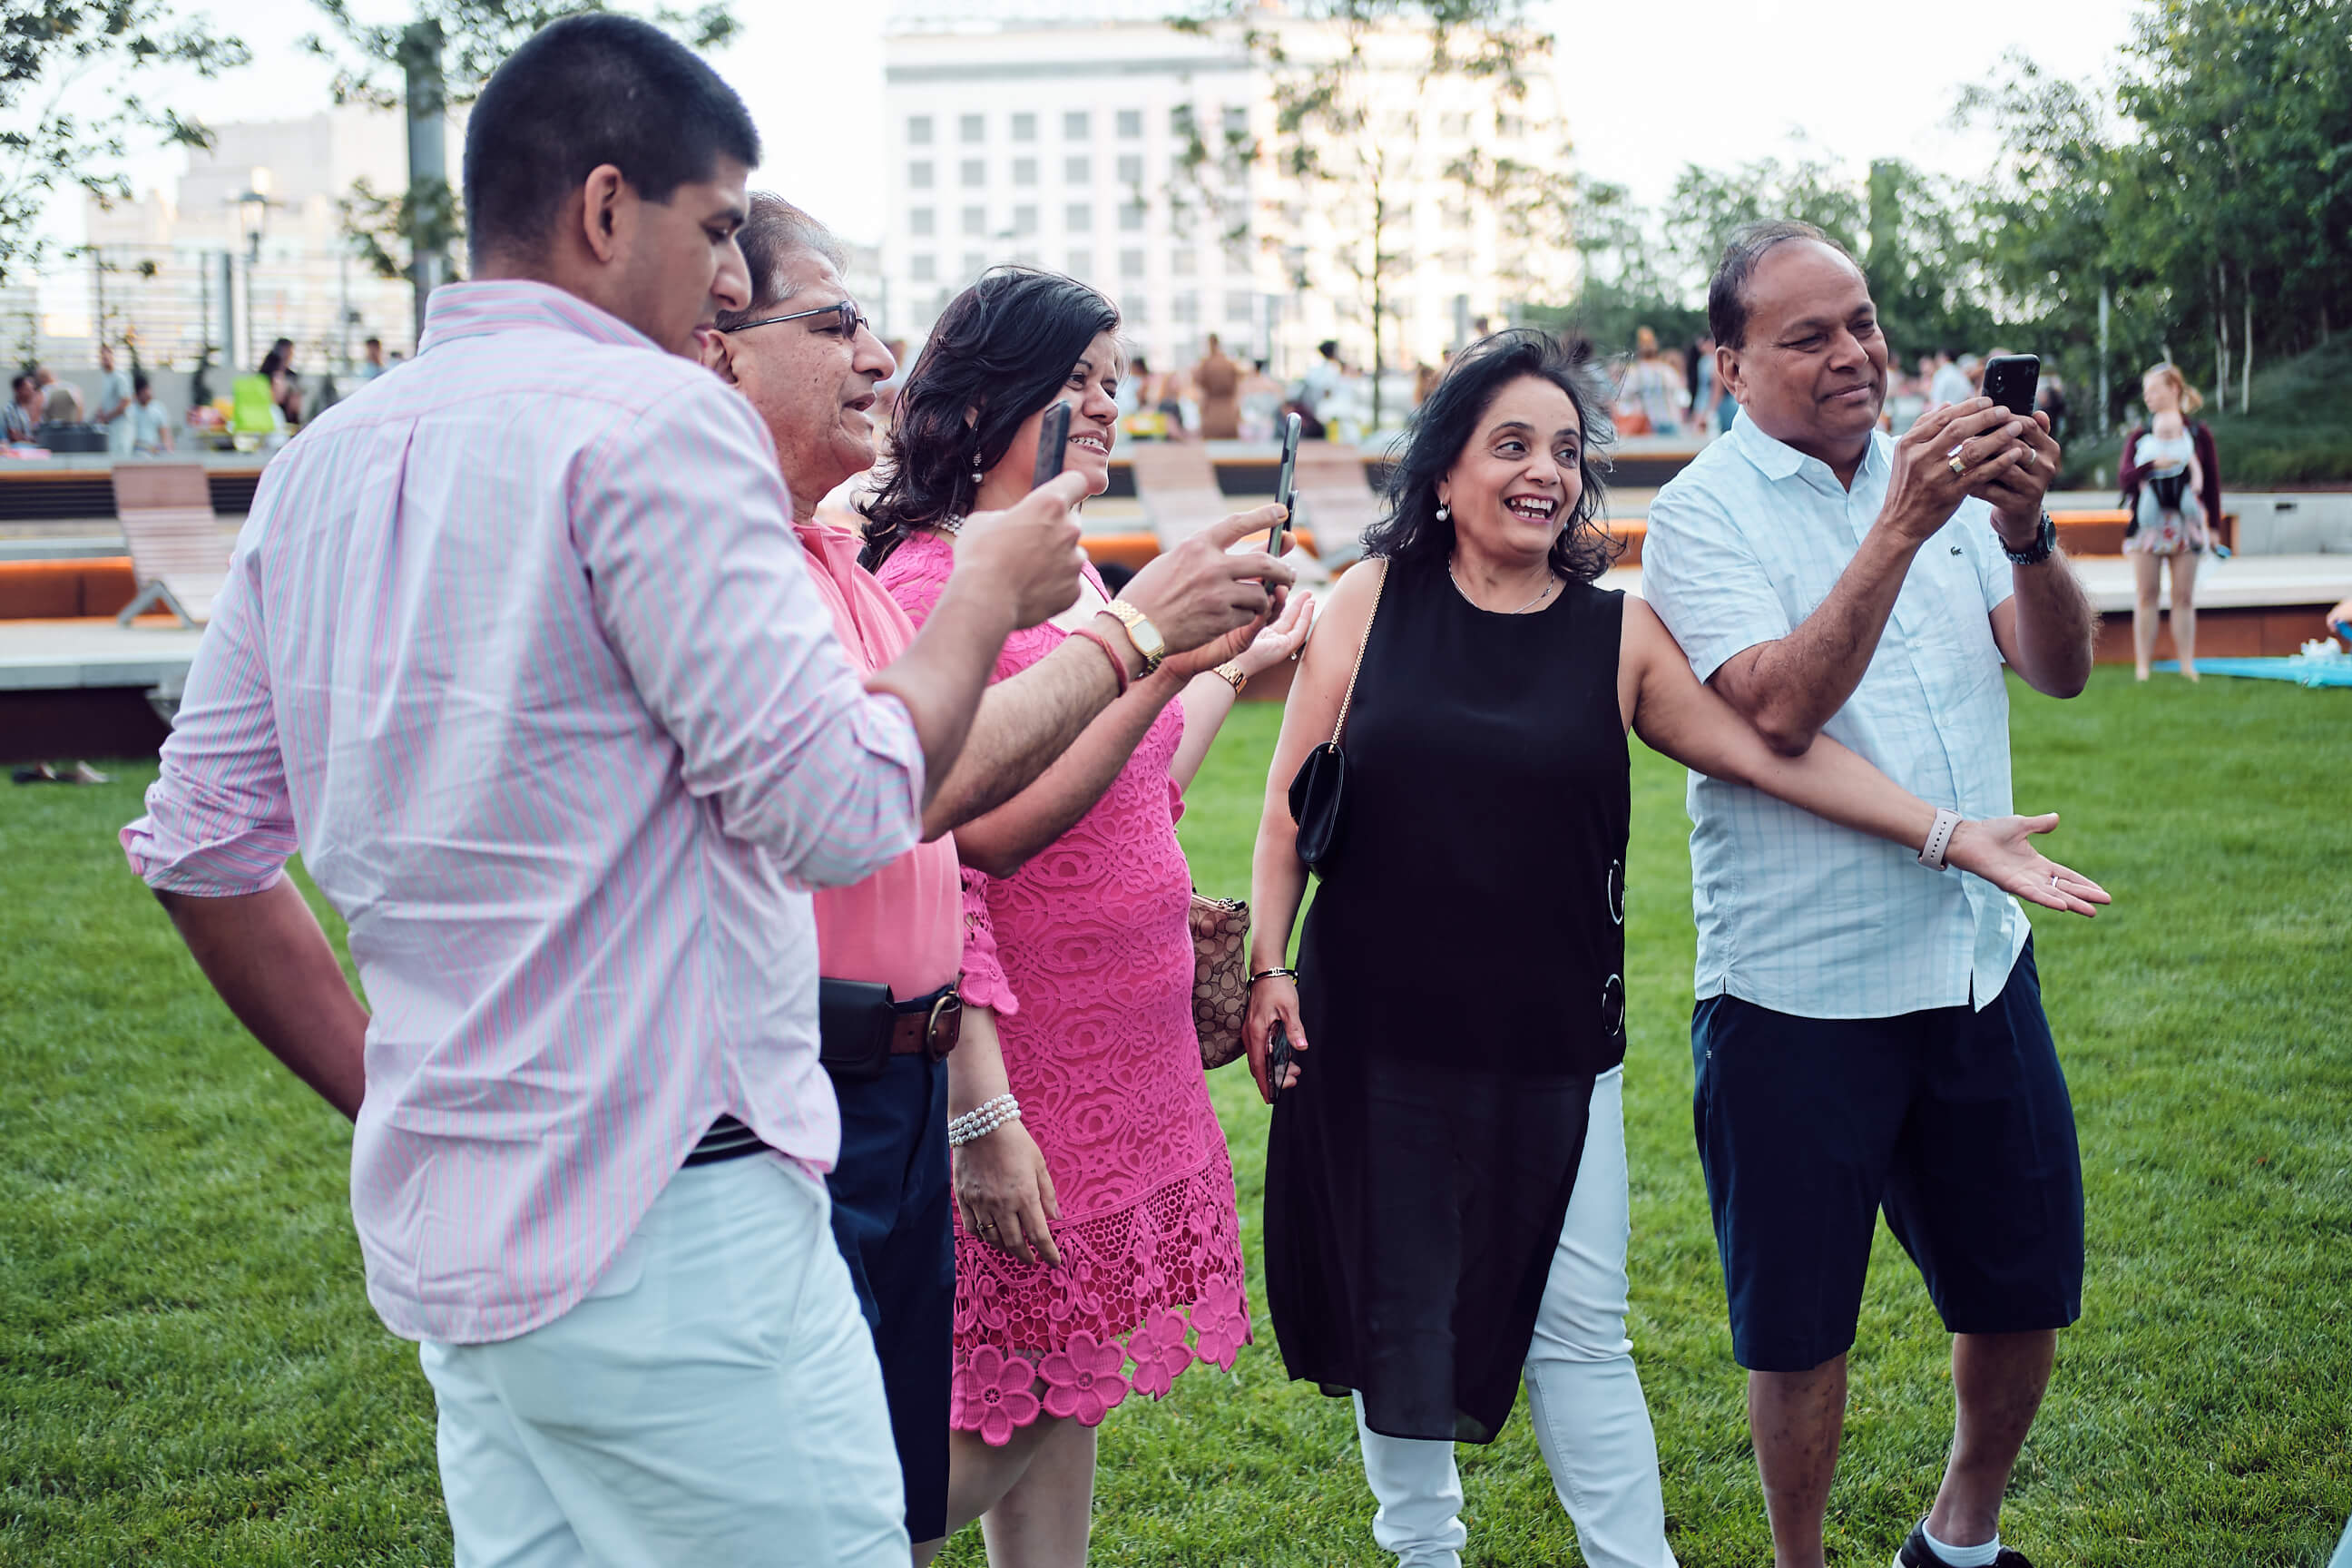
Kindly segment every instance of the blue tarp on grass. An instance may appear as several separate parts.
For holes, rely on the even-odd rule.
[[[2352,688],[2352,658],[2316,659],[2297,656],[2273,658],[2203,658],[2198,661],[2199,673],[2293,681],[2309,687],[2328,686]],[[2167,672],[2178,672],[2178,661],[2163,661],[2151,668]]]

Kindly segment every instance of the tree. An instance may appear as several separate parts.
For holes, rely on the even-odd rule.
[[[1276,12],[1253,0],[1209,0],[1202,10],[1171,20],[1180,29],[1229,39],[1255,63],[1268,81],[1275,119],[1271,147],[1230,133],[1219,176],[1228,213],[1252,166],[1265,161],[1299,198],[1289,205],[1302,226],[1310,210],[1331,237],[1321,248],[1339,276],[1315,278],[1307,247],[1292,247],[1294,280],[1299,288],[1338,286],[1369,317],[1372,367],[1372,424],[1381,425],[1393,290],[1423,264],[1416,236],[1489,223],[1525,272],[1569,251],[1556,170],[1565,165],[1543,142],[1562,133],[1533,100],[1534,68],[1549,58],[1551,38],[1529,21],[1525,0],[1295,0]],[[1472,153],[1447,156],[1436,121],[1441,113],[1465,117]],[[1426,212],[1433,190],[1449,187],[1459,195],[1443,214]],[[1199,183],[1206,166],[1194,159],[1187,176]]]
[[[148,100],[135,90],[138,76],[157,67],[184,66],[209,78],[248,62],[248,52],[237,38],[215,33],[205,17],[177,18],[168,0],[9,0],[0,15],[0,281],[37,269],[44,258],[44,244],[33,231],[51,195],[62,186],[79,186],[104,204],[133,194],[119,164],[137,137],[202,148],[211,141],[204,126]],[[90,77],[102,73],[109,79],[106,96],[89,90]],[[84,113],[69,105],[109,100],[109,106]]]
[[[565,16],[608,9],[600,0],[420,0],[409,22],[375,26],[354,17],[348,0],[313,0],[329,22],[330,33],[304,37],[300,46],[337,68],[331,89],[337,104],[359,103],[387,110],[405,107],[413,123],[471,103],[499,63],[541,27]],[[342,202],[345,231],[380,276],[415,278],[419,283],[419,325],[423,293],[431,285],[420,258],[443,266],[464,235],[464,217],[457,195],[442,172],[412,168],[409,186],[398,193],[379,192],[362,177]],[[690,12],[662,7],[649,17],[699,51],[720,47],[740,30],[729,0],[712,0]]]

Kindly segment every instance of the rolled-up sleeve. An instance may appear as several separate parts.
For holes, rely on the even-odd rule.
[[[1667,488],[1651,505],[1643,549],[1641,595],[1652,605],[1684,650],[1699,679],[1706,680],[1727,660],[1747,648],[1788,636],[1792,629],[1784,606],[1755,553],[1719,500],[1696,489]]]
[[[686,787],[715,805],[728,834],[765,848],[787,877],[805,887],[847,886],[886,865],[919,842],[924,780],[920,742],[903,703],[866,690],[839,645],[831,614],[810,580],[788,526],[789,507],[766,435],[743,400],[713,380],[665,390],[655,405],[593,448],[572,497],[572,525],[601,624],[649,710],[680,749]]]
[[[146,794],[147,814],[121,830],[120,841],[132,867],[152,888],[199,897],[235,897],[265,891],[277,882],[298,844],[275,719],[258,595],[252,584],[253,557],[240,551],[190,668],[173,729],[162,750],[160,775]]]

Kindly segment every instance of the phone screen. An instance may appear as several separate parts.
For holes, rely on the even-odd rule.
[[[1045,411],[1038,439],[1033,479],[1033,489],[1043,485],[1059,475],[1064,469],[1072,405],[1066,401],[1057,401]]]
[[[1296,467],[1302,429],[1302,419],[1294,412],[1285,416],[1276,500],[1284,510],[1284,515],[1270,527],[1266,547],[1266,553],[1277,557],[1283,552],[1285,534],[1291,523],[1296,494]]]
[[[1981,394],[2015,415],[2030,418],[2033,412],[2039,375],[2039,359],[2033,355],[2003,355],[1991,358],[1986,363]]]

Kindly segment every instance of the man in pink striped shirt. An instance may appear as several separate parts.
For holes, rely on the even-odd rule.
[[[898,1471],[872,1349],[825,1218],[838,1123],[816,1051],[816,938],[804,889],[855,882],[914,846],[936,783],[950,773],[1004,635],[1060,610],[1076,593],[1076,478],[968,531],[955,616],[940,615],[889,668],[860,679],[798,554],[770,437],[741,399],[686,357],[698,327],[748,300],[737,233],[758,139],[739,100],[698,59],[647,25],[585,15],[544,28],[494,74],[472,113],[465,164],[474,278],[433,295],[416,359],[317,419],[267,470],[142,817],[121,837],[216,988],[267,1046],[355,1121],[352,1198],[373,1303],[394,1331],[416,1339],[440,1408],[440,1459],[459,1564],[904,1563]],[[355,998],[282,863],[296,848],[347,926],[373,1014]]]

